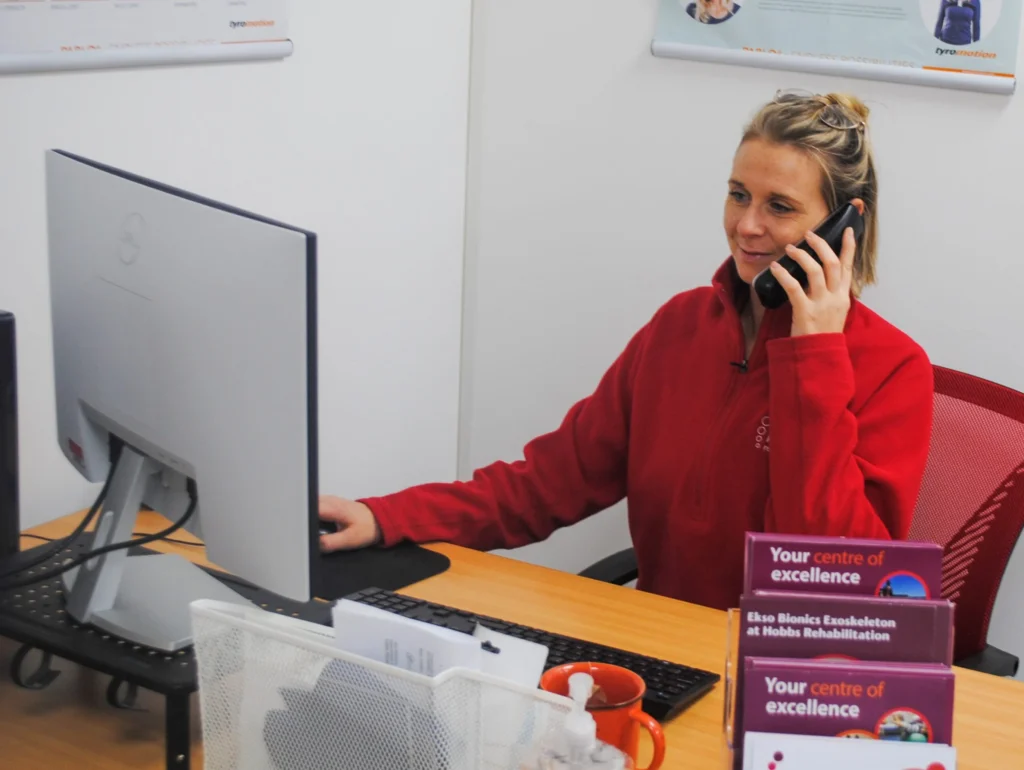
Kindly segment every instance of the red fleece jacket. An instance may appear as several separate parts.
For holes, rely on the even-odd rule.
[[[910,338],[854,299],[844,332],[790,338],[791,306],[767,311],[745,370],[730,363],[743,359],[744,345],[739,309],[750,294],[729,259],[715,274],[713,285],[677,294],[633,337],[590,396],[573,405],[558,428],[527,443],[522,460],[494,463],[475,472],[471,481],[420,485],[388,496],[364,499],[378,519],[384,543],[447,541],[482,550],[526,545],[627,498],[630,530],[639,565],[638,589],[718,608],[734,607],[741,592],[744,536],[746,530],[902,540],[907,536],[928,453],[932,414],[932,368],[924,351]]]

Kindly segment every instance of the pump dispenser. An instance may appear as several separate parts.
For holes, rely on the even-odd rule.
[[[573,702],[572,710],[566,717],[562,727],[546,739],[532,760],[523,765],[524,770],[633,770],[635,766],[629,756],[614,747],[600,741],[596,738],[596,723],[592,715],[585,709],[593,690],[593,677],[583,672],[573,674],[569,679],[569,695]]]

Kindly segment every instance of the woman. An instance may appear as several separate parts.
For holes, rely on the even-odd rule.
[[[686,291],[669,300],[634,336],[591,394],[572,407],[558,428],[527,443],[522,461],[495,463],[476,471],[471,481],[420,485],[392,495],[355,502],[324,496],[320,516],[340,529],[322,538],[324,550],[413,541],[449,541],[479,549],[523,546],[628,497],[630,530],[640,569],[637,588],[717,608],[735,606],[742,582],[744,534],[747,530],[889,539],[906,537],[929,449],[933,371],[922,348],[855,298],[875,278],[878,185],[866,130],[867,108],[851,96],[780,93],[750,122],[735,153],[723,218],[731,255],[714,274],[713,286]],[[863,212],[866,231],[858,244],[848,229],[838,256],[810,231],[833,209],[849,200]],[[791,301],[772,311],[763,308],[749,285],[763,269],[773,269]],[[807,291],[773,263],[788,252],[810,276]],[[791,245],[806,237],[824,265]]]
[[[726,21],[734,16],[740,9],[740,5],[736,4],[731,0],[696,0],[687,5],[686,13],[699,22],[706,24],[717,24]]]

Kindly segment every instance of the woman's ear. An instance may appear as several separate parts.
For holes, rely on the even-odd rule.
[[[865,205],[863,200],[859,198],[853,198],[850,202],[853,206],[857,208],[858,211],[863,217],[864,213]]]

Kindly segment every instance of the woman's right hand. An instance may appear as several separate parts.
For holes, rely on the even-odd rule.
[[[357,549],[370,546],[379,542],[381,538],[380,528],[372,511],[365,504],[330,495],[322,495],[319,499],[319,515],[321,520],[336,525],[337,531],[320,536],[320,547],[323,552]]]

